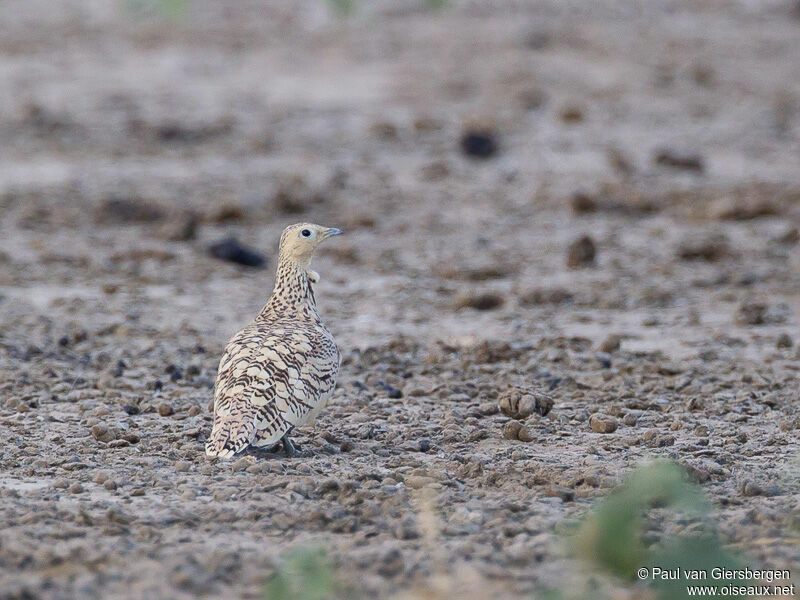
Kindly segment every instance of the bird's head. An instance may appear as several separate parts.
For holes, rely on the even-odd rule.
[[[304,269],[308,269],[311,259],[316,248],[323,240],[343,233],[341,229],[324,227],[319,225],[308,223],[299,223],[288,226],[282,233],[279,249],[279,256],[281,261],[291,261]]]

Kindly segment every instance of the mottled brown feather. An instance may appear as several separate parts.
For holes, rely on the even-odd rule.
[[[317,310],[312,284],[308,269],[313,247],[309,253],[295,238],[303,231],[313,230],[320,237],[314,246],[324,239],[327,229],[312,224],[299,224],[287,228],[282,235],[279,263],[274,288],[269,300],[257,317],[229,341],[221,358],[215,387],[214,424],[206,446],[206,455],[229,458],[249,445],[262,446],[278,443],[292,428],[313,423],[333,391],[342,356],[331,334],[322,322]]]

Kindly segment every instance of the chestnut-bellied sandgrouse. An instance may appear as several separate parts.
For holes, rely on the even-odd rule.
[[[288,436],[293,428],[313,423],[333,392],[342,357],[331,334],[322,322],[316,306],[312,284],[318,281],[319,276],[309,268],[314,251],[323,240],[341,234],[342,230],[306,223],[287,226],[280,239],[279,260],[273,291],[268,301],[256,318],[229,341],[221,359],[215,386],[214,424],[206,446],[206,455],[228,458],[250,445],[258,447],[272,445],[282,441],[287,455],[296,452]]]

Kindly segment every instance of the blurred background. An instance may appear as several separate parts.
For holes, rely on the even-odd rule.
[[[0,550],[7,588],[53,598],[60,593],[187,596],[228,592],[255,598],[285,549],[271,535],[289,543],[326,531],[342,572],[370,594],[393,595],[442,571],[470,565],[465,581],[500,595],[564,587],[565,552],[554,527],[620,482],[618,474],[650,455],[687,463],[719,509],[723,538],[766,566],[797,564],[797,501],[786,495],[786,471],[795,448],[800,283],[800,4],[788,0],[406,1],[6,0],[0,4],[0,357],[5,519],[12,527]],[[241,494],[255,484],[270,497],[271,467],[248,462],[214,480],[201,454],[216,363],[226,340],[254,316],[269,296],[280,231],[298,220],[344,229],[348,235],[329,242],[315,259],[320,309],[347,356],[335,411],[305,443],[318,451],[319,471],[280,471],[311,483],[338,472],[344,498],[346,477],[379,482],[387,499],[409,476],[468,480],[466,491],[447,488],[423,509],[411,498],[366,516],[336,495],[340,514],[319,499],[332,491],[288,490],[284,499],[326,516],[310,525]],[[556,403],[549,416],[531,415],[524,434],[506,427],[495,398],[506,386],[538,381]],[[457,503],[464,503],[452,539],[401,524],[428,511],[446,524]],[[104,531],[101,560],[86,543],[91,526]],[[433,581],[426,591],[456,597],[454,582]],[[447,554],[434,568],[427,559],[429,542]],[[337,526],[356,511],[363,526]],[[648,594],[624,584],[618,594]],[[595,412],[613,425],[588,423]]]

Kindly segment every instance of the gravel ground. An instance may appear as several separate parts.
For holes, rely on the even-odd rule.
[[[550,588],[581,589],[588,571],[565,551],[563,524],[581,516],[638,464],[659,456],[684,464],[712,502],[720,535],[753,566],[792,569],[800,559],[797,438],[800,355],[800,15],[790,2],[473,2],[455,2],[437,11],[422,3],[360,2],[349,17],[336,17],[325,2],[149,3],[8,0],[0,9],[0,599],[256,597],[290,547],[325,547],[348,594],[366,597],[517,598]],[[296,436],[304,455],[291,459],[261,451],[227,462],[207,460],[203,452],[217,362],[227,339],[257,313],[270,292],[279,231],[300,219],[347,230],[315,259],[320,309],[345,354],[337,391],[315,427]],[[232,235],[267,259],[263,269],[214,258],[208,246]],[[648,598],[645,588],[607,581],[610,597]],[[531,414],[512,420],[497,405],[520,399]]]

